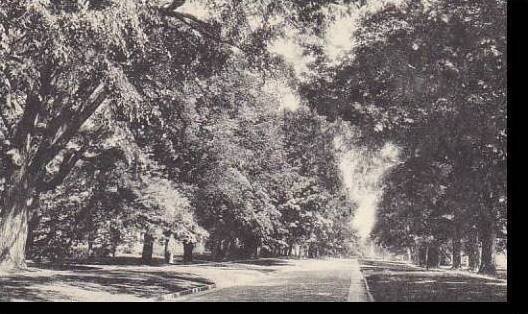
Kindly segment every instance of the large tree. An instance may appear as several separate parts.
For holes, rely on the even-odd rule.
[[[432,2],[405,1],[386,5],[380,10],[363,18],[355,34],[356,44],[346,61],[331,69],[332,79],[324,79],[305,89],[312,105],[331,118],[341,117],[360,126],[365,143],[378,144],[391,141],[402,148],[402,161],[409,163],[420,155],[425,167],[408,167],[417,173],[438,164],[453,168],[448,180],[450,185],[447,205],[459,207],[450,210],[457,218],[474,216],[464,212],[476,211],[483,249],[481,272],[494,273],[493,259],[496,235],[505,214],[506,174],[506,53],[505,1],[461,2],[445,0]],[[469,185],[471,192],[466,196],[460,196],[460,185]],[[438,179],[431,175],[429,185]]]
[[[112,1],[97,2],[83,1],[6,1],[0,6],[1,32],[0,66],[2,83],[0,90],[3,103],[0,110],[2,178],[6,178],[2,184],[0,234],[0,264],[11,267],[24,266],[24,247],[27,231],[28,207],[41,190],[52,189],[62,181],[85,152],[83,148],[67,145],[79,136],[80,132],[98,112],[104,111],[122,121],[141,114],[142,110],[151,106],[145,85],[152,81],[144,74],[167,60],[172,60],[169,64],[179,66],[180,74],[185,75],[185,66],[205,55],[205,60],[211,60],[217,46],[208,44],[209,49],[201,49],[208,41],[220,42],[220,38],[204,37],[197,31],[208,32],[201,22],[155,3]],[[50,178],[48,165],[58,159],[62,160],[59,171]]]

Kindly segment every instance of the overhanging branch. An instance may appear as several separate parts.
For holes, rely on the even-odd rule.
[[[5,127],[7,133],[7,137],[10,138],[12,138],[13,134],[12,135],[11,127],[9,124],[9,122],[2,109],[0,107],[0,117],[2,120],[2,122]]]
[[[40,171],[42,166],[44,166],[53,160],[53,159],[77,133],[81,127],[106,100],[108,96],[109,92],[105,85],[101,82],[89,98],[88,104],[72,115],[70,121],[64,122],[59,126],[55,134],[51,134],[47,141],[43,141],[33,159],[31,163],[30,170],[36,173]],[[54,138],[50,141],[50,137]]]
[[[235,43],[231,41],[223,39],[218,35],[211,32],[209,29],[211,25],[199,19],[192,15],[186,13],[176,12],[170,6],[163,9],[163,13],[168,16],[173,17],[179,20],[186,25],[199,33],[205,37],[219,43],[231,46],[245,52],[247,52],[246,50]]]
[[[60,166],[59,170],[51,180],[47,181],[42,179],[38,182],[37,187],[38,192],[43,192],[50,191],[54,189],[62,183],[75,166],[77,162],[81,159],[83,155],[86,150],[86,147],[78,151],[71,151],[66,153],[63,161]]]

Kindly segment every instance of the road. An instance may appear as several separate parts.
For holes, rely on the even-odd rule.
[[[232,302],[236,301],[245,302],[274,302],[339,301],[364,302],[369,301],[357,260],[353,259],[307,260],[290,260],[270,259],[256,262],[230,263],[225,267],[245,269],[250,268],[265,275],[258,276],[253,280],[237,282],[229,286],[222,287],[198,294],[184,297],[178,301],[191,302]]]

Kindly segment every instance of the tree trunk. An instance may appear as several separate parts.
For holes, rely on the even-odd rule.
[[[427,270],[429,267],[429,245],[426,245],[425,250],[425,264]]]
[[[459,269],[461,266],[461,240],[459,239],[453,239],[452,248],[453,252],[452,253],[452,268],[455,269]]]
[[[427,245],[423,244],[419,244],[417,250],[417,264],[420,266],[426,266],[427,263],[428,253]]]
[[[168,236],[165,240],[164,253],[165,263],[171,264],[172,262],[173,264],[173,254],[171,250],[170,244],[171,242],[171,236]]]
[[[452,268],[455,269],[459,269],[461,266],[461,242],[460,233],[458,227],[457,228],[456,226],[453,234],[452,245]]]
[[[468,266],[469,270],[477,270],[479,266],[480,262],[480,260],[478,236],[477,230],[473,229],[470,233],[469,238],[467,244]]]
[[[216,243],[213,255],[215,261],[221,261],[224,257],[224,246],[223,244],[224,240],[217,240]]]
[[[224,243],[223,258],[228,258],[226,259],[232,258],[233,255],[234,239],[229,239],[231,240],[226,240]]]
[[[184,242],[183,244],[184,250],[183,261],[185,264],[190,263],[192,262],[193,258],[192,254],[194,247],[194,243],[190,242]]]
[[[40,222],[41,216],[37,214],[34,214],[32,218],[30,220],[28,224],[28,234],[25,247],[25,253],[26,259],[34,258],[33,254],[32,253],[33,249],[34,235],[34,231],[38,226]]]
[[[482,248],[481,257],[481,264],[478,272],[484,274],[495,275],[496,273],[495,257],[496,253],[496,232],[495,228],[494,223],[491,219],[485,219],[482,224],[481,237]]]
[[[440,252],[440,248],[438,244],[430,244],[429,246],[428,244],[427,261],[427,268],[435,268],[439,267],[440,263],[440,256],[441,256]]]
[[[142,255],[142,264],[148,265],[152,264],[152,259],[154,242],[154,238],[151,234],[147,232],[144,236],[144,241]]]
[[[88,241],[88,259],[91,259],[93,256],[93,242],[90,238]]]
[[[0,267],[9,269],[26,268],[25,257],[25,251],[28,232],[28,207],[33,200],[31,196],[32,192],[28,187],[23,171],[15,170],[11,180],[12,184],[9,184],[11,187],[4,191],[0,216]]]

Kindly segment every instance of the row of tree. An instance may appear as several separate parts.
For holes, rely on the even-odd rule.
[[[0,157],[1,165],[0,266],[23,267],[26,255],[59,259],[71,256],[79,245],[87,245],[88,254],[114,254],[118,245],[127,239],[129,230],[141,230],[144,235],[143,259],[149,262],[156,234],[183,241],[189,253],[194,243],[207,235],[214,256],[249,256],[263,248],[270,254],[289,253],[295,243],[309,246],[310,255],[346,253],[350,230],[347,223],[353,211],[342,190],[336,163],[338,153],[333,146],[332,137],[339,128],[307,109],[288,114],[279,110],[280,96],[262,92],[270,79],[290,86],[291,72],[282,70],[284,63],[266,51],[266,45],[274,38],[282,36],[284,25],[301,29],[313,19],[320,17],[319,8],[324,4],[315,1],[306,7],[296,2],[268,1],[252,4],[235,1],[190,1],[206,6],[211,15],[206,22],[179,9],[187,1],[4,1],[0,6],[0,74],[1,84]],[[279,24],[269,22],[275,17],[280,19]]]
[[[460,268],[462,243],[472,268],[478,268],[480,247],[480,273],[495,273],[494,257],[497,247],[505,248],[507,206],[506,173],[507,146],[506,133],[506,1],[488,1],[482,2],[445,0],[432,2],[405,1],[392,5],[364,18],[356,34],[357,44],[348,60],[330,70],[334,79],[320,81],[316,88],[307,88],[307,93],[316,97],[312,104],[328,116],[338,116],[362,126],[365,142],[375,146],[379,142],[391,141],[400,148],[400,162],[386,176],[383,196],[378,213],[378,221],[372,236],[379,244],[399,252],[409,251],[417,262],[430,266],[439,265],[443,252],[450,253],[453,267]],[[449,250],[442,249],[447,243],[451,243]]]
[[[4,1],[0,6],[0,26],[1,164],[0,265],[22,266],[26,242],[51,241],[64,249],[76,241],[86,241],[91,248],[104,240],[115,248],[128,228],[141,228],[149,244],[158,230],[188,243],[188,252],[197,238],[207,235],[215,256],[250,256],[263,249],[271,254],[287,253],[297,244],[307,245],[311,255],[340,251],[355,240],[348,223],[354,209],[345,197],[337,166],[340,152],[334,141],[336,135],[356,134],[355,140],[374,150],[389,142],[401,148],[400,161],[385,178],[386,186],[373,236],[383,245],[398,251],[410,249],[427,265],[438,264],[438,248],[452,242],[453,262],[457,267],[462,243],[471,257],[481,243],[481,272],[493,273],[497,236],[505,238],[506,198],[506,65],[505,1],[388,1],[378,6],[375,1],[261,1],[252,3],[236,1],[189,1],[209,8],[206,22],[179,9],[186,1]],[[326,26],[342,14],[343,10],[363,13],[352,36],[353,46],[340,60],[330,60],[325,51]],[[275,39],[297,34],[297,48],[301,49],[311,76],[301,76],[267,48]],[[294,112],[281,112],[284,100],[265,88],[273,81],[299,90],[308,107]],[[152,247],[147,244],[143,255],[148,259]]]

